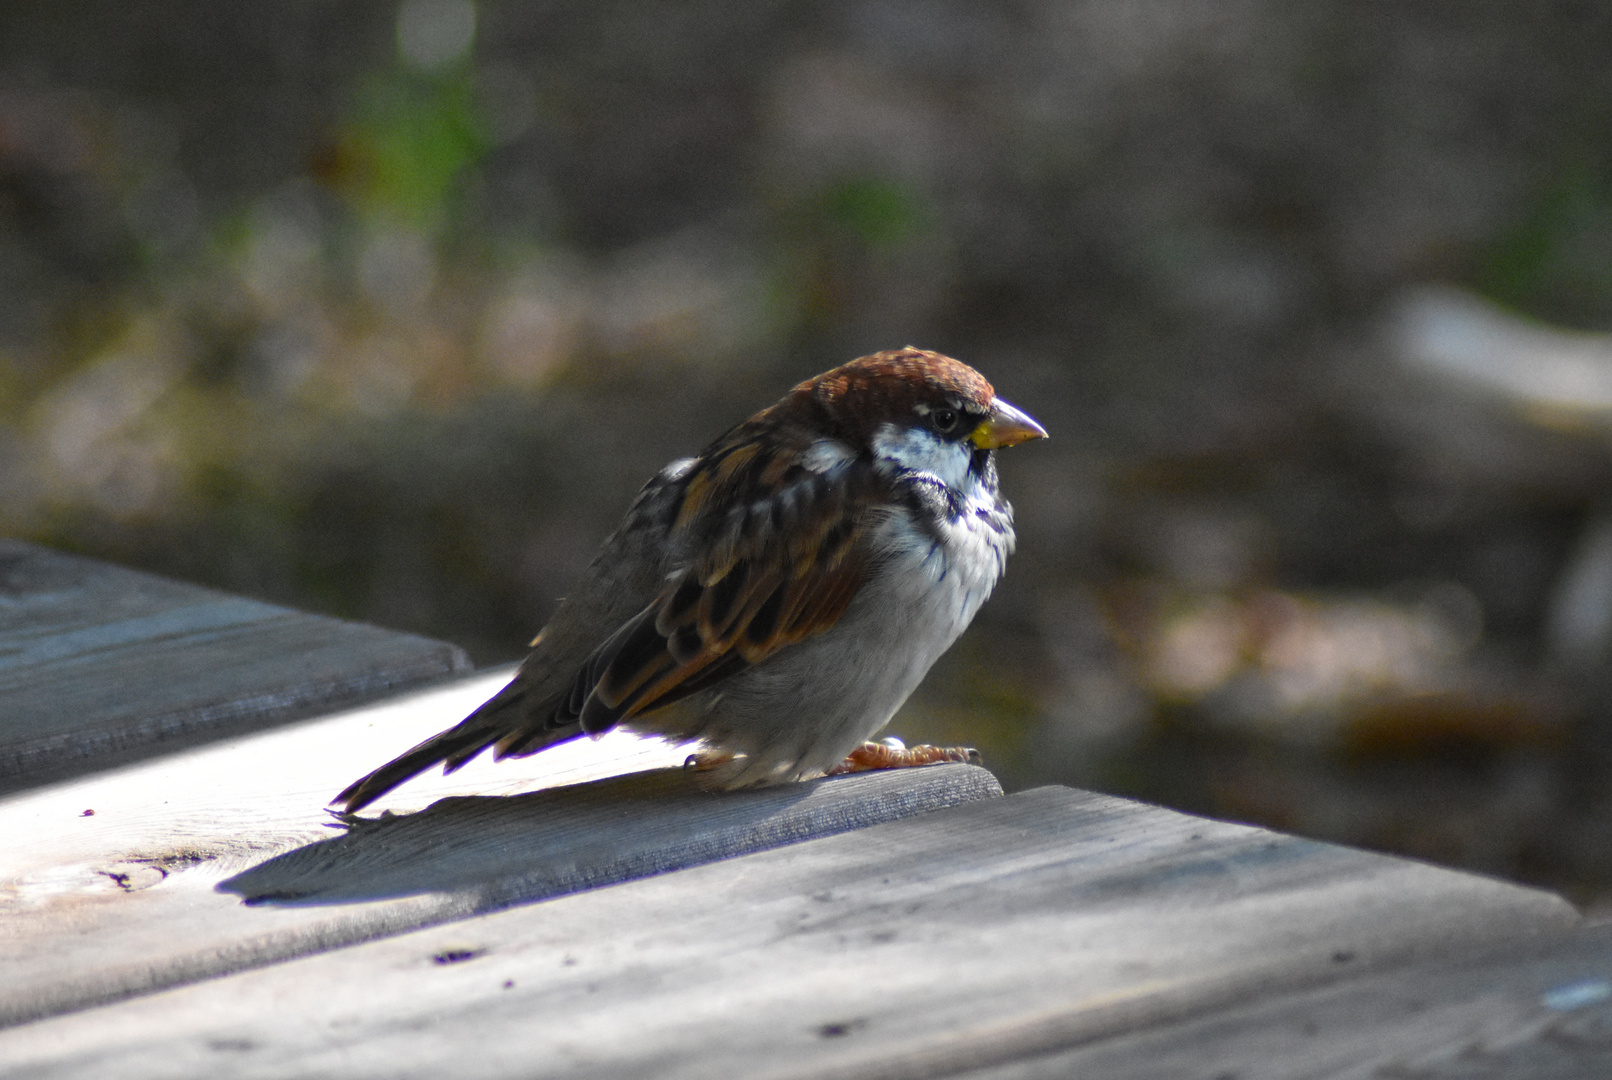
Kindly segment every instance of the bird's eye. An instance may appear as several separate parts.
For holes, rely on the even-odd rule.
[[[959,414],[955,410],[948,408],[940,408],[932,411],[930,415],[931,424],[938,433],[948,434],[956,428],[959,420]]]

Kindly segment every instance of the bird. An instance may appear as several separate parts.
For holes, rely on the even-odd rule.
[[[1000,491],[995,451],[1048,435],[1034,419],[1001,398],[977,370],[949,356],[908,346],[864,356],[800,383],[779,401],[725,432],[696,456],[673,461],[646,483],[567,599],[561,601],[511,681],[463,720],[356,781],[333,799],[350,815],[439,762],[451,773],[490,747],[501,761],[616,727],[705,746],[687,762],[701,787],[722,792],[866,769],[979,759],[972,750],[871,741],[970,622],[999,581],[1015,544],[1012,507]]]

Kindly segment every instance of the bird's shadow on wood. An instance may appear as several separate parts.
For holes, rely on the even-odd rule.
[[[722,794],[701,791],[680,769],[660,769],[515,796],[446,798],[416,813],[350,820],[344,833],[274,856],[216,885],[217,890],[240,895],[247,904],[314,905],[432,896],[466,911],[485,910],[651,875],[890,819],[904,814],[861,805],[880,787],[871,774]]]

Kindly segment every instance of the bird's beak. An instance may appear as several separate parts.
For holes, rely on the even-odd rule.
[[[990,413],[971,433],[969,438],[980,449],[991,450],[1011,446],[1034,439],[1048,437],[1048,433],[1033,418],[999,398],[995,398],[992,404]]]

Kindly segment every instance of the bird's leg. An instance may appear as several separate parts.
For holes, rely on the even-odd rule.
[[[923,744],[907,747],[896,739],[890,738],[876,742],[865,742],[849,754],[843,762],[827,771],[826,775],[833,776],[873,770],[914,767],[946,762],[981,764],[982,758],[978,751],[969,747],[945,747]]]
[[[684,771],[688,773],[699,773],[712,771],[733,761],[738,755],[730,752],[714,751],[703,751],[689,754],[683,765]]]

